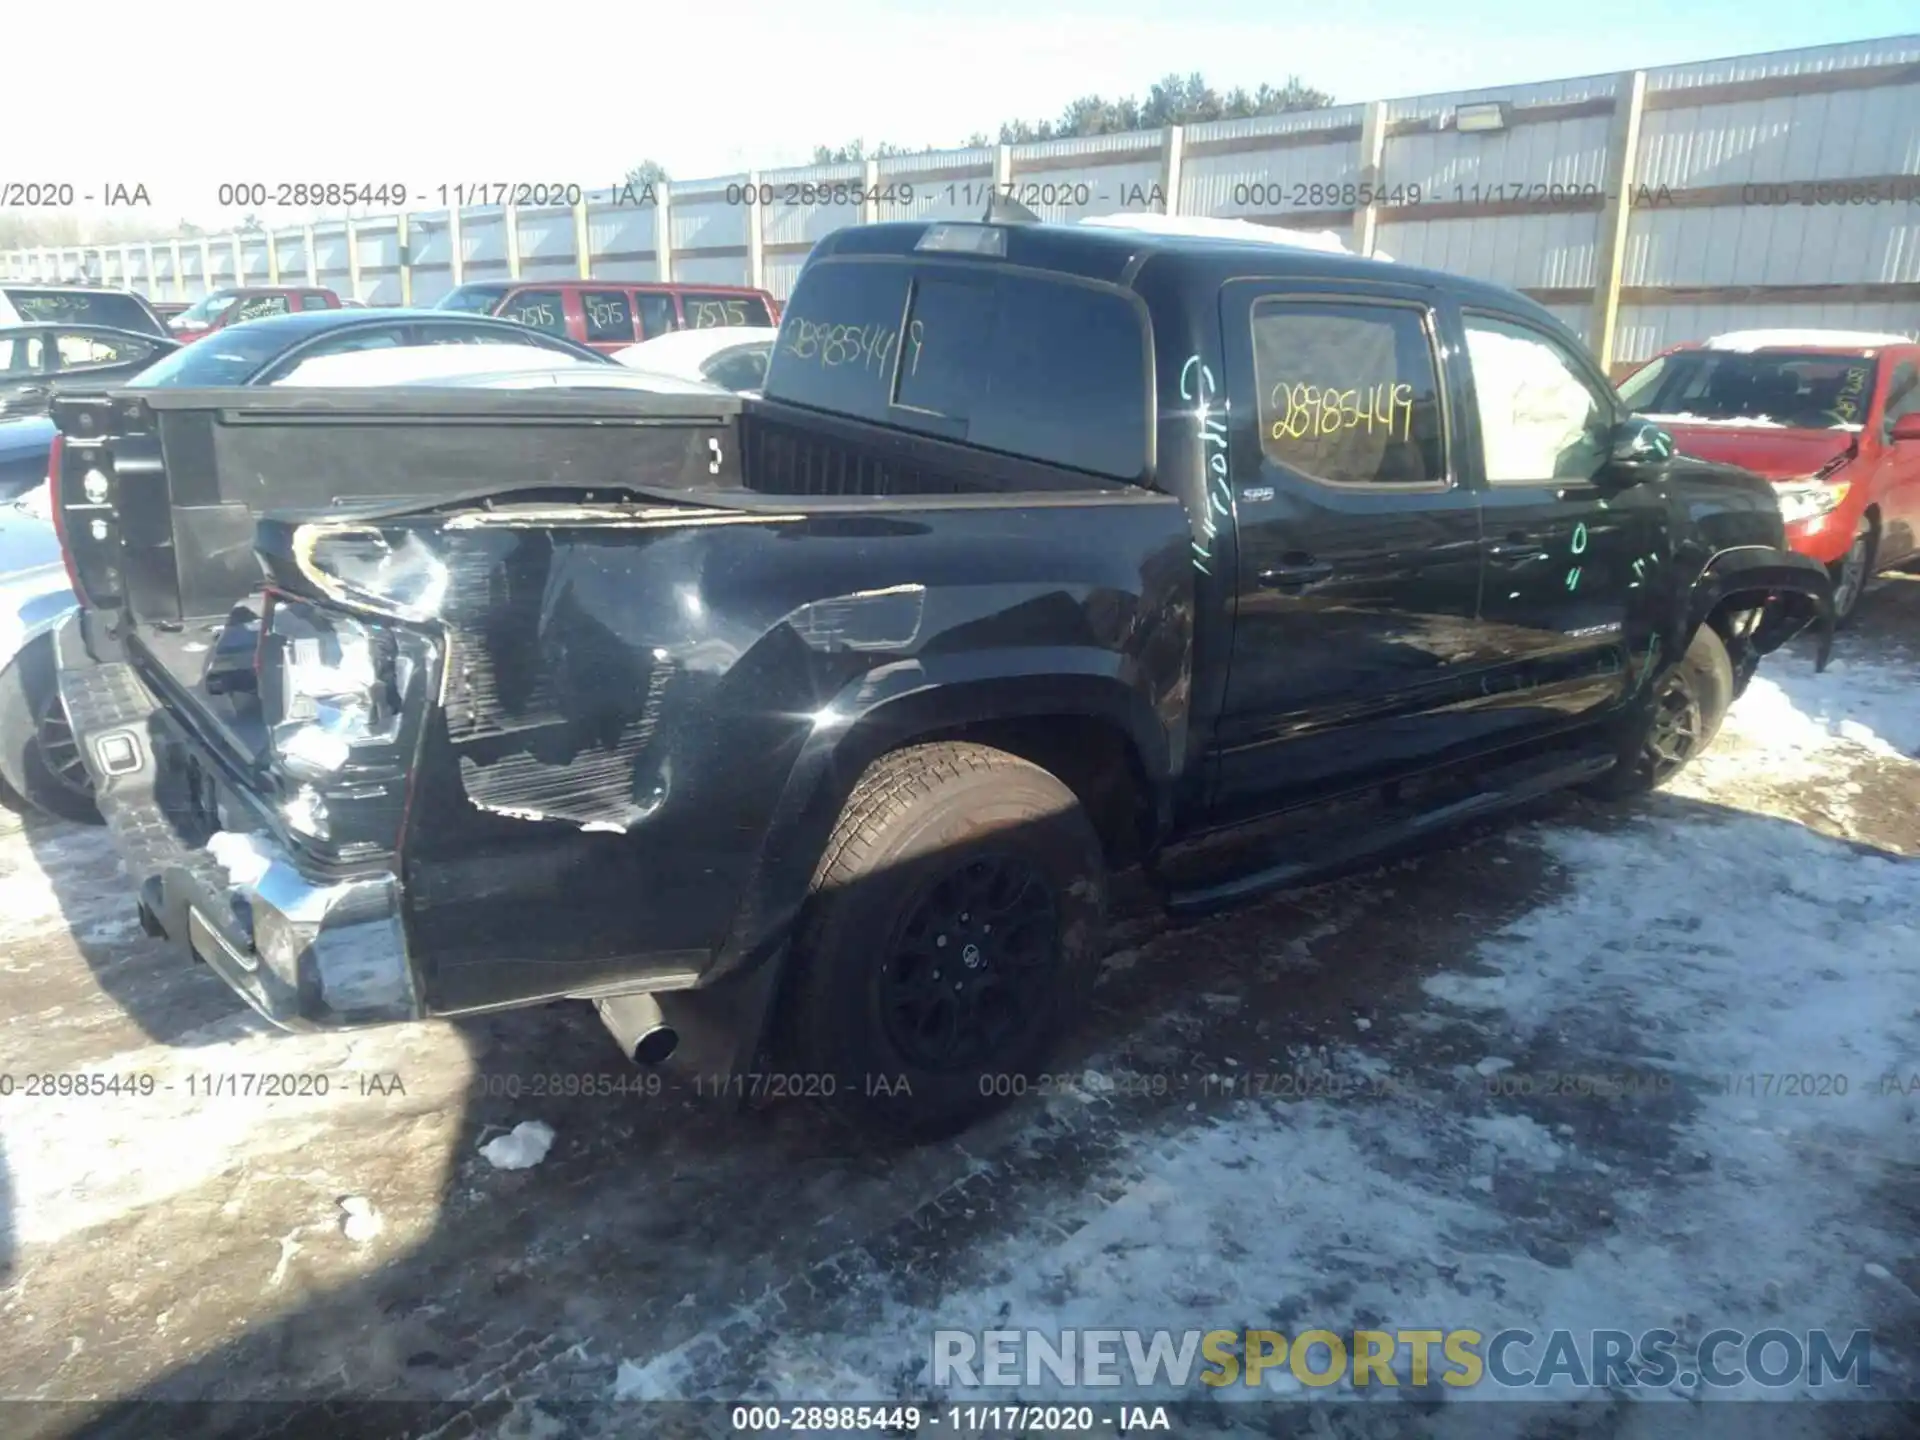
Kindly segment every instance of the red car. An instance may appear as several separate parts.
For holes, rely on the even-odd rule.
[[[434,304],[435,309],[463,311],[509,319],[609,354],[673,330],[727,327],[775,327],[780,314],[778,302],[765,290],[718,285],[582,280],[524,280],[463,283]]]
[[[1901,335],[1814,330],[1759,330],[1733,333],[1666,351],[1620,381],[1619,392],[1629,408],[1669,429],[1678,450],[1688,455],[1735,464],[1774,480],[1793,549],[1827,565],[1834,579],[1836,620],[1843,624],[1855,614],[1868,581],[1878,572],[1908,562],[1920,553],[1920,343]]]
[[[341,298],[331,289],[303,286],[225,287],[209,293],[168,320],[174,338],[184,343],[189,343],[230,325],[277,315],[342,307]]]

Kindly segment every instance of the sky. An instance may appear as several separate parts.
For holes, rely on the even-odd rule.
[[[1809,5],[1802,0],[1628,0],[1602,7],[1505,0],[1475,4],[1404,0],[1284,7],[1267,0],[1209,0],[1187,7],[1128,0],[979,0],[959,6],[912,0],[817,0],[810,5],[672,5],[575,0],[534,23],[488,24],[488,9],[333,3],[238,6],[94,0],[81,31],[57,6],[18,6],[5,22],[6,51],[17,58],[86,54],[83,76],[64,63],[10,63],[0,144],[0,180],[71,182],[78,197],[144,184],[162,235],[181,216],[220,229],[254,209],[275,225],[311,218],[270,206],[220,204],[222,183],[401,182],[416,209],[437,208],[440,185],[548,181],[601,190],[645,157],[685,180],[807,162],[816,143],[957,144],[1010,118],[1050,119],[1081,94],[1140,94],[1165,73],[1199,71],[1219,89],[1298,77],[1346,102],[1509,84],[1908,33],[1915,28],[1911,0]],[[35,114],[58,118],[41,130],[17,120]]]

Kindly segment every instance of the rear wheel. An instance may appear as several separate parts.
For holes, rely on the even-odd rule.
[[[1710,625],[1701,625],[1684,656],[1655,680],[1653,693],[1618,764],[1590,788],[1604,798],[1625,798],[1647,793],[1670,781],[1714,740],[1735,695],[1732,664],[1720,636]]]
[[[1833,600],[1836,628],[1847,625],[1857,614],[1868,580],[1872,577],[1877,538],[1872,519],[1864,512],[1858,521],[1854,537],[1845,555],[1828,567],[1833,584]]]
[[[92,785],[59,696],[51,636],[44,636],[30,643],[0,675],[0,775],[14,792],[35,807],[55,816],[81,823],[99,824],[101,819],[93,798]]]
[[[1071,790],[1048,772],[1013,755],[976,744],[938,743],[896,751],[873,763],[857,785],[826,848],[797,940],[787,1045],[809,1090],[861,1125],[920,1134],[951,1130],[1025,1092],[1027,1080],[1080,1010],[1094,978],[1105,911],[1106,878],[1101,843]]]

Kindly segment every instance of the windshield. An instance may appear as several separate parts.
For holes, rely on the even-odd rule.
[[[1874,389],[1875,361],[1855,356],[1809,353],[1688,350],[1661,357],[1620,383],[1619,396],[1633,412],[1661,422],[1811,429],[1860,430]]]
[[[202,297],[173,319],[175,324],[189,324],[210,325],[232,305],[238,293],[231,290],[219,290]]]
[[[218,386],[243,384],[290,343],[287,334],[280,326],[267,326],[262,334],[259,327],[236,327],[220,330],[202,340],[183,346],[132,377],[126,384],[133,387]]]
[[[434,308],[489,316],[508,288],[497,285],[463,285],[456,288],[437,302]]]

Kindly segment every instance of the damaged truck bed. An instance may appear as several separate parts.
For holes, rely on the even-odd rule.
[[[592,999],[629,1055],[736,1075],[769,1056],[822,1097],[889,1114],[942,1123],[991,1103],[990,1073],[1036,1065],[1092,983],[1109,869],[1145,859],[1174,903],[1199,907],[1317,874],[1438,826],[1580,780],[1630,793],[1664,780],[1676,708],[1702,744],[1763,653],[1825,612],[1825,573],[1785,552],[1770,489],[1744,473],[1660,454],[1653,428],[1609,410],[1586,496],[1561,475],[1492,495],[1473,431],[1439,423],[1470,400],[1460,363],[1391,344],[1326,345],[1320,361],[1387,385],[1383,446],[1297,457],[1269,443],[1260,289],[1339,296],[1366,326],[1385,300],[1428,328],[1460,325],[1454,290],[1559,343],[1553,324],[1518,296],[1393,266],[1391,286],[1363,262],[1134,234],[909,225],[862,227],[821,242],[786,313],[765,399],[579,391],[152,391],[60,400],[56,507],[81,609],[57,637],[61,692],[150,931],[177,940],[283,1027],[362,1025],[569,998]],[[1482,520],[1500,506],[1499,540],[1528,529],[1544,554],[1578,527],[1586,580],[1503,574]],[[1264,850],[1224,876],[1171,847],[1257,824]],[[1319,467],[1401,467],[1371,492]],[[944,228],[999,238],[928,245]],[[1396,442],[1395,385],[1413,392]]]

